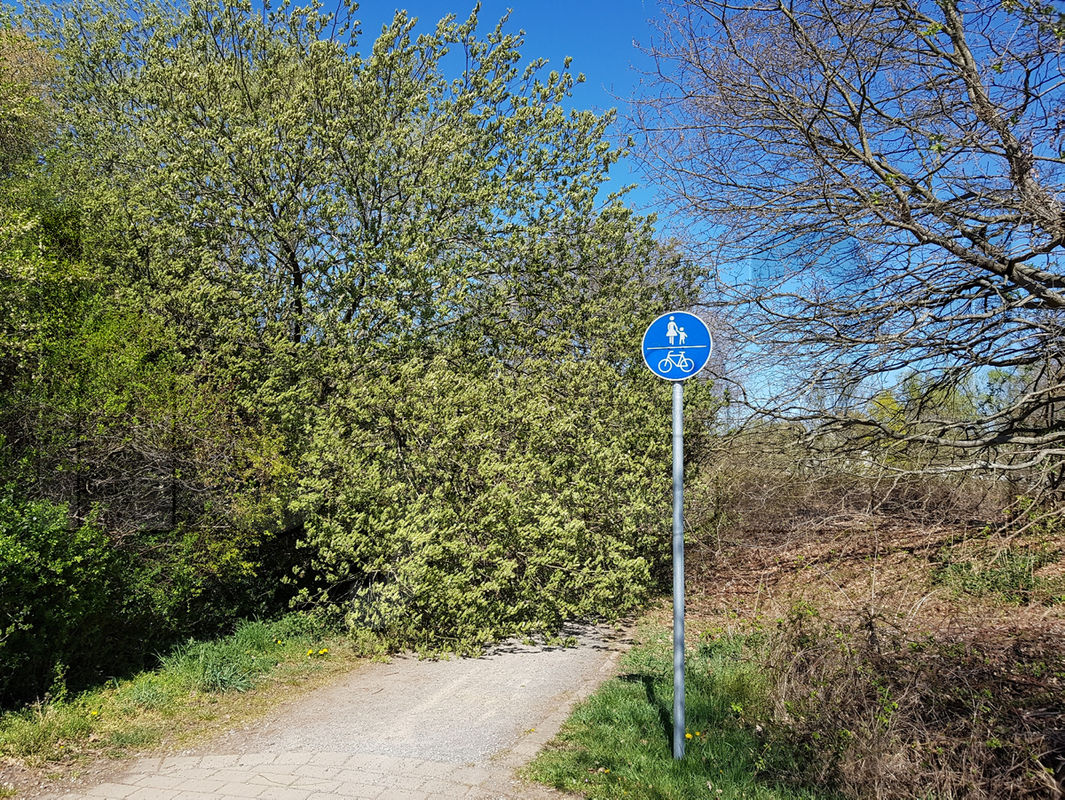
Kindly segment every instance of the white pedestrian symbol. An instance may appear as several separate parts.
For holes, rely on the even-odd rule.
[[[670,315],[666,333],[670,346],[674,346],[676,337],[680,334],[682,336],[681,343],[683,343],[684,339],[683,334],[681,334],[682,329],[679,329],[675,321],[673,316]]]
[[[682,326],[679,330],[679,343],[682,347],[684,345],[687,337],[687,334]]]

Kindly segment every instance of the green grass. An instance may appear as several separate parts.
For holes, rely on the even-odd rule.
[[[760,768],[768,756],[779,766],[781,753],[768,754],[753,723],[746,721],[765,701],[765,685],[756,667],[743,657],[745,648],[754,644],[750,637],[726,637],[704,643],[696,652],[688,654],[686,677],[687,754],[683,760],[672,759],[672,652],[668,632],[658,631],[627,654],[622,662],[622,675],[608,682],[575,710],[558,737],[525,771],[528,778],[568,791],[578,792],[590,798],[623,798],[635,800],[686,800],[690,798],[719,798],[723,800],[827,800],[831,795],[814,790],[781,786],[763,775]]]
[[[0,714],[0,757],[15,757],[31,765],[67,761],[80,755],[121,755],[131,750],[146,748],[184,731],[192,731],[221,716],[249,713],[268,699],[270,685],[277,682],[296,681],[324,670],[333,659],[346,662],[363,654],[363,648],[353,648],[351,641],[331,633],[304,616],[294,614],[272,622],[247,621],[240,624],[232,635],[211,641],[189,641],[161,658],[159,668],[65,699],[51,700]],[[261,696],[253,702],[240,702],[234,698],[255,688]]]
[[[936,580],[959,595],[984,596],[994,596],[1010,603],[1022,604],[1034,601],[1048,603],[1061,602],[1065,588],[1036,574],[1036,570],[1047,564],[1054,563],[1060,556],[1060,552],[1049,548],[1019,549],[1007,548],[984,559],[953,560],[945,557],[936,575]]]

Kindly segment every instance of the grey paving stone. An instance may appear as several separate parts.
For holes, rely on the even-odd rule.
[[[201,793],[208,794],[218,792],[225,783],[218,780],[196,776],[190,776],[184,773],[180,776],[183,779],[178,788],[183,792]]]
[[[432,797],[437,797],[442,798],[446,797],[455,798],[459,798],[464,797],[470,788],[468,785],[461,783],[440,778],[430,778],[423,780],[417,789]]]
[[[258,798],[265,787],[261,786],[257,786],[243,781],[234,781],[232,782],[224,783],[219,790],[220,795],[232,798],[239,798],[243,800],[246,798]]]
[[[234,765],[241,767],[254,766],[274,763],[277,757],[277,753],[243,753],[238,756]]]
[[[167,787],[154,786],[139,788],[131,794],[127,796],[126,800],[172,800],[180,791],[177,786]]]
[[[307,800],[313,790],[297,787],[266,787],[258,796],[259,800]]]
[[[291,771],[282,771],[284,768],[278,765],[271,765],[268,772],[259,767],[254,771],[247,773],[247,781],[256,785],[273,786],[290,786],[299,782],[301,776]]]
[[[311,752],[285,752],[277,754],[273,763],[279,765],[293,765],[306,764],[314,758],[315,754]]]
[[[124,800],[134,793],[139,787],[112,783],[104,783],[87,790],[82,796],[108,798],[108,800]]]
[[[394,788],[390,788],[378,795],[377,800],[428,800],[428,795],[422,792]]]
[[[233,753],[225,754],[211,754],[203,756],[200,761],[200,766],[208,768],[220,768],[234,766],[240,761],[240,755]]]

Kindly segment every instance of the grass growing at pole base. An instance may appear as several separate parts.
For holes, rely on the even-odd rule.
[[[756,645],[748,636],[731,636],[708,641],[688,653],[686,669],[686,754],[683,760],[672,759],[672,649],[668,631],[643,632],[641,641],[622,659],[621,673],[576,709],[556,740],[525,771],[528,778],[591,798],[631,798],[635,800],[686,800],[690,798],[720,798],[724,800],[826,800],[834,796],[808,789],[781,786],[762,775],[767,757],[777,762],[787,754],[767,753],[756,728],[747,721],[767,702],[766,685],[756,666],[742,656],[746,648]]]

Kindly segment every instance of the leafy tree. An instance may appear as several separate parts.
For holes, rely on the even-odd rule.
[[[544,75],[541,62],[520,66],[519,37],[498,27],[479,40],[475,15],[463,23],[447,17],[432,34],[413,35],[414,22],[400,14],[365,55],[358,53],[357,27],[312,10],[254,10],[250,3],[198,2],[181,14],[154,7],[78,12],[49,35],[70,42],[65,100],[75,124],[72,145],[112,188],[112,203],[122,202],[136,249],[130,267],[179,321],[198,325],[196,341],[234,341],[246,361],[265,351],[274,364],[324,345],[354,343],[375,357],[416,343],[419,347],[483,318],[483,303],[497,300],[497,281],[523,267],[517,255],[535,238],[560,235],[592,213],[595,191],[616,155],[604,140],[606,121],[586,112],[565,112],[559,104],[576,79],[568,70]],[[444,58],[459,49],[465,66],[455,79],[444,74]]]
[[[640,323],[627,309],[638,307],[662,308],[682,297],[653,282],[653,239],[632,237],[631,214],[616,209],[606,213],[580,235],[538,250],[543,275],[534,283],[510,292],[513,339],[471,360],[462,354],[466,341],[428,363],[418,358],[392,366],[374,382],[340,380],[319,424],[305,466],[301,504],[306,513],[306,564],[300,601],[316,603],[352,626],[370,627],[397,641],[426,649],[475,648],[501,636],[553,631],[567,618],[624,614],[638,607],[665,576],[668,559],[669,432],[668,387],[632,361]],[[696,459],[705,445],[715,401],[707,384],[693,384],[689,388],[687,452]]]
[[[251,591],[262,566],[258,548],[267,544],[278,501],[248,492],[248,486],[277,476],[276,451],[266,436],[239,419],[218,386],[185,363],[160,320],[140,309],[90,260],[70,255],[80,249],[75,200],[59,201],[47,175],[27,175],[4,182],[7,197],[19,203],[0,210],[0,300],[5,312],[0,330],[4,371],[0,394],[0,479],[9,484],[11,508],[43,508],[49,522],[46,541],[26,541],[21,563],[49,563],[52,550],[88,531],[108,558],[100,561],[85,556],[74,581],[93,591],[94,619],[70,622],[94,632],[79,642],[87,647],[71,657],[72,635],[39,631],[9,640],[12,672],[0,693],[45,691],[53,673],[46,662],[65,665],[71,686],[81,685],[107,661],[113,670],[139,664],[170,637],[211,630],[229,615],[263,609],[273,590]],[[0,533],[20,538],[17,514],[2,521]],[[55,601],[42,592],[31,617]],[[21,651],[32,642],[34,656]]]
[[[387,631],[395,643],[431,648],[476,646],[507,633],[550,630],[572,615],[620,614],[646,594],[662,571],[668,468],[663,388],[637,362],[640,318],[693,299],[693,277],[674,247],[657,243],[651,222],[596,194],[618,155],[604,138],[610,119],[562,107],[578,76],[521,59],[521,36],[506,32],[506,20],[482,33],[476,12],[462,22],[450,16],[422,35],[403,13],[365,50],[351,9],[256,7],[244,0],[197,0],[187,6],[146,3],[28,4],[22,21],[55,57],[55,144],[34,167],[58,201],[34,205],[34,223],[5,255],[25,267],[39,257],[49,265],[46,280],[27,279],[19,289],[40,314],[32,352],[0,400],[8,470],[28,495],[68,503],[75,519],[96,519],[130,564],[127,590],[149,611],[132,624],[179,634],[263,607],[291,592],[342,620]],[[693,453],[715,404],[704,385],[690,392]]]
[[[760,376],[770,389],[752,389],[747,399],[763,411],[805,423],[813,441],[835,442],[852,455],[870,434],[953,455],[927,467],[1007,471],[1034,487],[1061,487],[1065,438],[1062,312],[1065,307],[1062,108],[1064,18],[1051,4],[1020,2],[805,0],[795,3],[693,2],[668,3],[654,52],[659,62],[659,97],[645,99],[639,120],[647,166],[693,220],[725,306],[733,309],[738,353],[750,356],[743,374]],[[1020,388],[1002,405],[975,404],[963,414],[935,414],[938,399],[1007,372]],[[904,427],[865,412],[871,398],[904,380],[915,370],[923,379],[893,396],[924,424]]]
[[[20,29],[13,27],[0,18],[0,176],[5,176],[34,153],[50,131],[49,83],[54,75],[55,64],[50,55]]]

